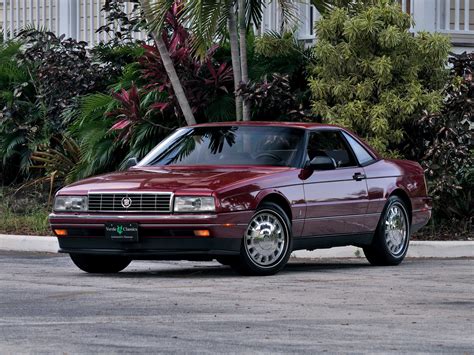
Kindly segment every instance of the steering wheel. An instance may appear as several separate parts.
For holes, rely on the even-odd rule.
[[[282,158],[279,156],[275,154],[268,152],[263,152],[259,154],[254,158],[256,159],[260,159],[258,158],[264,157],[266,156],[274,159],[278,162],[282,161]]]

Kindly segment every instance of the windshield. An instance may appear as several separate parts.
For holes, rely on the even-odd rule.
[[[281,166],[298,166],[300,154],[304,140],[304,130],[295,128],[258,126],[222,126],[220,127],[202,127],[186,128],[178,130],[159,144],[140,162],[138,166],[153,166],[168,165],[172,166],[189,165],[258,165]]]

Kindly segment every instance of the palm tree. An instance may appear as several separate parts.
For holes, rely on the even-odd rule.
[[[251,24],[260,25],[262,18],[262,10],[266,5],[266,0],[181,0],[185,20],[191,28],[193,35],[193,44],[198,56],[204,57],[209,47],[214,43],[216,39],[225,37],[227,32],[229,34],[234,81],[236,109],[236,120],[250,120],[251,108],[249,102],[243,102],[242,96],[237,92],[241,83],[247,84],[249,80],[246,45],[246,35]],[[153,33],[159,33],[162,28],[166,12],[176,0],[155,0],[150,6],[150,0],[142,0],[142,3],[147,5],[145,12],[147,17],[147,21],[154,30]],[[312,4],[322,13],[330,11],[336,7],[341,6],[350,7],[353,0],[310,0]],[[295,9],[295,2],[291,0],[273,0],[278,2],[282,11],[284,21],[288,22],[296,20]],[[369,2],[374,0],[360,0],[364,2]],[[172,67],[169,72],[176,72]],[[179,81],[176,75],[174,82]]]
[[[229,2],[228,7],[228,25],[229,39],[231,51],[231,58],[233,70],[234,80],[235,109],[236,111],[236,120],[238,121],[242,120],[243,116],[243,101],[242,96],[238,93],[239,85],[242,80],[240,55],[238,34],[237,25],[237,18],[235,9],[235,5],[233,2]]]
[[[183,88],[180,81],[166,45],[162,37],[161,31],[163,24],[163,20],[157,25],[154,19],[150,0],[141,0],[143,10],[147,23],[152,24],[151,29],[151,33],[161,57],[164,67],[166,71],[182,112],[187,124],[190,125],[197,124],[195,119]],[[166,10],[163,14],[163,19],[164,21],[164,15],[171,6],[172,2],[165,8]]]
[[[247,50],[247,43],[246,39],[247,35],[246,7],[246,0],[238,0],[238,9],[239,31],[240,56],[241,68],[241,82],[246,85],[249,81],[248,71]],[[243,100],[243,112],[242,119],[245,121],[249,121],[251,116],[251,108],[249,100]]]
[[[209,47],[218,39],[226,36],[228,30],[230,42],[232,63],[234,74],[235,95],[236,103],[236,115],[237,119],[250,120],[251,110],[249,101],[242,104],[242,97],[238,94],[238,89],[241,83],[247,84],[249,80],[248,74],[247,51],[247,44],[246,37],[248,30],[252,23],[258,26],[261,24],[263,10],[266,5],[266,0],[184,0],[183,6],[186,14],[184,17],[188,19],[190,23],[194,38],[194,45],[198,55],[204,55]],[[285,22],[296,19],[294,1],[290,0],[274,0],[279,2]]]

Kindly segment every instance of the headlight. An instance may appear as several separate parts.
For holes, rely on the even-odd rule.
[[[174,212],[211,212],[215,211],[215,201],[213,197],[199,197],[189,196],[183,197],[177,196],[179,197],[175,197],[174,206]]]
[[[87,196],[56,196],[54,204],[54,211],[87,211]]]

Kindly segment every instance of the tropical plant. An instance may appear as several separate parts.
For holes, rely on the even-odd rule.
[[[242,85],[240,88],[242,96],[247,100],[251,102],[254,111],[252,117],[261,121],[269,120],[276,121],[280,120],[287,121],[297,121],[308,120],[311,116],[309,110],[305,110],[303,103],[299,102],[299,97],[296,96],[291,89],[290,81],[288,75],[272,74],[269,79],[265,76],[262,81],[255,81],[248,85]]]
[[[225,63],[218,63],[213,58],[216,48],[210,51],[205,61],[200,61],[194,58],[191,49],[185,42],[175,41],[176,46],[171,50],[172,60],[175,64],[182,82],[183,89],[187,96],[193,113],[198,120],[202,121],[219,119],[228,120],[232,118],[232,113],[228,111],[229,106],[225,105],[218,111],[209,110],[210,106],[216,104],[222,104],[228,100],[221,101],[223,96],[228,96],[232,83],[232,75],[230,66]],[[162,101],[156,102],[152,108],[160,110],[165,116],[176,116],[179,120],[178,102],[160,58],[158,50],[152,46],[145,46],[146,50],[145,55],[139,60],[142,67],[142,78],[147,82],[145,89],[160,92]]]
[[[386,154],[397,155],[397,149],[405,136],[404,126],[421,115],[423,111],[436,112],[442,104],[441,92],[447,56],[450,46],[449,39],[439,34],[420,33],[415,36],[409,31],[412,18],[389,0],[374,0],[374,5],[365,7],[353,14],[342,8],[335,9],[317,23],[316,28],[318,41],[314,49],[315,63],[311,68],[311,89],[313,97],[312,105],[314,113],[322,116],[325,122],[340,124],[353,130],[366,139],[379,151]]]
[[[335,9],[339,8],[343,8],[347,9],[350,13],[356,13],[365,7],[373,5],[376,5],[378,0],[356,0],[358,1],[350,0],[310,0],[310,2],[318,11],[320,13],[324,15],[327,14]],[[392,3],[401,2],[398,0],[391,0]]]
[[[261,0],[250,1],[238,0],[225,0],[221,1],[211,0],[187,1],[183,0],[180,4],[182,5],[184,14],[183,19],[191,24],[191,28],[193,35],[193,43],[197,53],[202,57],[218,38],[226,38],[227,30],[229,34],[234,81],[236,104],[236,116],[238,120],[242,111],[242,120],[250,120],[250,107],[249,102],[243,102],[242,110],[240,109],[241,99],[238,88],[242,82],[245,86],[249,81],[249,75],[247,49],[247,36],[252,24],[259,26],[262,19],[262,12],[267,3]],[[147,9],[149,21],[154,28],[161,28],[164,22],[164,9],[169,7],[173,0],[159,0]],[[283,18],[286,22],[295,18],[295,7],[294,2],[286,0],[278,0],[282,11]]]
[[[47,140],[47,130],[46,111],[44,105],[37,98],[37,93],[29,68],[16,58],[21,52],[22,41],[8,41],[0,44],[0,155],[1,177],[4,183],[8,183],[17,179],[22,180],[19,171],[26,172],[30,164],[30,155],[37,145]]]
[[[141,13],[140,0],[106,0],[100,10],[106,14],[105,24],[101,26],[97,29],[97,33],[102,34],[106,34],[107,38],[106,45],[112,47],[117,46],[121,46],[137,42],[136,35],[139,32],[146,31],[146,24]],[[131,4],[131,11],[127,13],[125,5],[125,3]]]
[[[67,176],[68,180],[73,181],[103,172],[113,170],[119,165],[124,155],[119,141],[116,140],[116,133],[109,130],[115,122],[114,118],[107,116],[107,113],[112,111],[117,108],[118,103],[111,95],[102,93],[84,95],[80,100],[79,107],[77,111],[75,120],[69,128],[72,137],[76,139],[80,147],[80,160]]]
[[[79,161],[80,153],[80,148],[76,141],[67,135],[62,136],[52,136],[50,140],[55,142],[55,148],[51,148],[51,144],[46,144],[38,146],[37,150],[32,153],[31,158],[32,162],[31,169],[39,169],[44,172],[44,176],[31,180],[22,185],[19,189],[26,189],[39,183],[48,182],[50,186],[48,202],[52,202],[53,195],[55,188],[58,183],[62,184],[71,182],[68,178],[69,175]]]
[[[32,29],[21,32],[18,37],[24,42],[25,49],[18,55],[19,63],[28,67],[32,77],[38,98],[44,104],[53,132],[59,132],[63,130],[64,126],[61,121],[61,114],[64,108],[72,104],[75,97],[93,91],[103,91],[110,82],[110,78],[114,78],[108,67],[92,61],[89,55],[86,42],[78,42],[72,39],[66,39],[62,36],[58,37],[53,33],[40,31]]]
[[[438,220],[461,221],[466,231],[472,229],[472,217],[474,213],[474,205],[472,197],[472,188],[474,184],[474,159],[472,138],[474,131],[473,121],[474,115],[474,53],[465,53],[457,55],[453,53],[448,61],[452,65],[450,83],[446,87],[443,93],[445,98],[442,109],[437,113],[431,114],[427,113],[408,128],[412,132],[406,154],[416,159],[421,160],[428,180],[430,195],[434,196],[435,210],[435,216]]]
[[[163,27],[165,22],[165,18],[167,18],[169,24],[171,19],[175,19],[180,12],[180,6],[176,3],[161,9],[159,13],[163,13],[163,17],[160,20],[160,25],[154,24],[152,6],[149,0],[141,0],[146,20],[150,24],[151,32],[165,69],[186,122],[189,125],[195,124],[196,122],[187,98],[184,91],[169,53],[167,44],[171,44],[168,39],[168,31]]]

